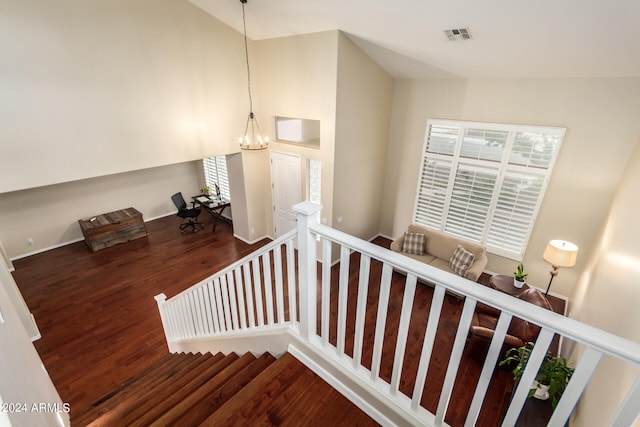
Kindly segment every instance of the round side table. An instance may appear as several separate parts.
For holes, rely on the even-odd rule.
[[[529,288],[529,286],[525,283],[521,288],[517,288],[513,285],[514,280],[513,276],[505,275],[493,275],[489,281],[490,287],[508,294],[511,295],[516,296]]]

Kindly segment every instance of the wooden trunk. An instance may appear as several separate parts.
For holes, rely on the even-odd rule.
[[[146,228],[141,213],[134,208],[129,208],[103,214],[89,218],[85,218],[78,220],[81,229],[86,242],[89,247],[93,252],[119,244],[147,236]]]

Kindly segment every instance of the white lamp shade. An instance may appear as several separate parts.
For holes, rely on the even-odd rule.
[[[551,240],[548,244],[543,255],[543,259],[554,266],[561,267],[571,267],[575,265],[579,248],[573,243],[561,240]]]

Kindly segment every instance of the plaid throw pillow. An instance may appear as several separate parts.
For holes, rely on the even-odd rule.
[[[402,251],[406,253],[418,255],[424,255],[425,251],[426,235],[421,233],[414,233],[404,232],[404,240],[402,248]]]
[[[472,253],[464,249],[462,246],[458,245],[452,256],[449,261],[449,267],[454,271],[461,276],[465,276],[464,275],[475,259],[475,255]]]

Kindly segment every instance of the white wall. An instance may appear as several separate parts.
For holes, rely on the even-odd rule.
[[[0,193],[194,160],[208,156],[238,152],[237,135],[243,127],[246,115],[244,98],[246,83],[242,35],[186,1],[178,0],[56,0],[4,0],[0,12],[0,68],[3,74],[0,80]]]
[[[591,253],[585,260],[586,267],[572,296],[573,306],[573,317],[579,320],[636,342],[640,342],[640,312],[637,308],[637,303],[640,299],[640,250],[638,246],[640,239],[640,225],[637,220],[640,207],[638,196],[640,192],[640,142],[638,142],[628,164],[615,196],[613,203]],[[608,425],[611,417],[620,402],[620,397],[629,388],[639,369],[605,358],[585,393],[576,414],[575,421],[577,426]]]
[[[4,268],[0,268],[0,286],[3,286],[6,295],[9,301],[19,318],[24,330],[30,339],[33,341],[40,338],[40,333],[33,317],[13,277],[10,273],[12,270],[11,262],[2,257],[0,261]],[[0,252],[2,252],[2,245],[0,242]]]
[[[410,80],[396,81],[388,152],[381,233],[390,236],[398,236],[404,231],[412,216],[427,118],[440,118],[567,127],[567,132],[539,216],[523,260],[532,284],[545,289],[548,282],[550,266],[541,258],[548,240],[563,239],[576,243],[580,248],[577,265],[570,269],[561,269],[553,284],[552,291],[567,296],[571,294],[579,274],[584,269],[586,256],[593,248],[598,228],[606,216],[621,175],[640,132],[640,79],[613,79],[482,80]],[[517,261],[490,255],[487,269],[497,273],[512,274]]]
[[[7,403],[24,403],[26,407],[26,412],[10,411],[5,419],[0,418],[0,425],[8,418],[12,426],[17,427],[45,426],[50,427],[69,425],[68,407],[66,413],[62,402],[51,380],[45,370],[40,358],[20,320],[20,317],[5,289],[12,285],[4,281],[10,275],[4,263],[0,261],[0,328],[0,369],[2,381],[0,381],[0,401]],[[60,412],[46,411],[32,411],[32,407],[41,403],[49,404],[52,409],[56,405]]]

